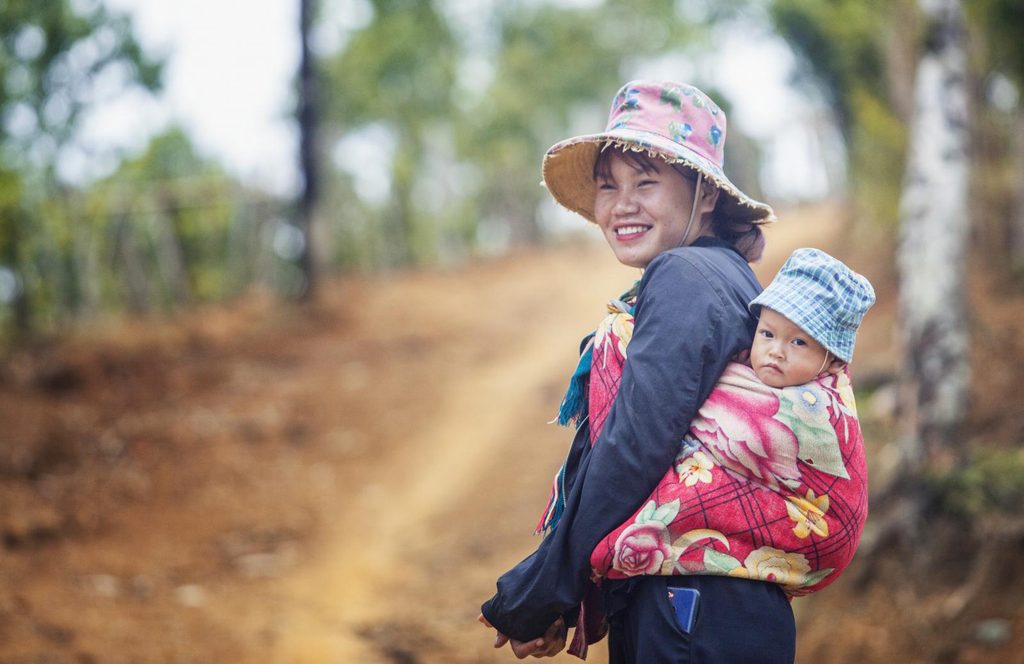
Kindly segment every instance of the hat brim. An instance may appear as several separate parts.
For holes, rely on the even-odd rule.
[[[595,222],[594,206],[597,188],[593,175],[593,168],[599,153],[609,146],[644,153],[672,164],[682,164],[702,173],[706,180],[710,180],[721,192],[716,210],[730,218],[760,224],[774,222],[776,218],[771,207],[746,195],[728,179],[720,167],[688,147],[656,134],[624,128],[618,130],[576,137],[557,143],[547,151],[542,164],[543,183],[561,206],[579,214],[589,221]]]
[[[808,328],[814,329],[805,322],[826,317],[828,312],[824,310],[821,304],[812,300],[798,302],[784,297],[777,293],[769,286],[748,304],[748,311],[756,317],[760,317],[761,309],[766,307],[776,312],[797,326],[840,360],[848,363],[852,361],[857,331],[857,326],[826,334],[813,334]]]

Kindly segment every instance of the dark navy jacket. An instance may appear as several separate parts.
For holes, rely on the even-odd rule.
[[[591,448],[587,423],[578,428],[567,462],[565,509],[555,529],[543,540],[536,551],[498,579],[497,594],[482,606],[482,613],[499,632],[522,641],[540,637],[559,616],[566,616],[570,623],[590,577],[590,554],[599,541],[629,518],[648,497],[676,457],[680,442],[698,408],[706,399],[730,358],[751,344],[755,323],[746,306],[762,289],[745,259],[726,242],[713,238],[699,238],[693,245],[664,252],[648,265],[641,280],[634,314],[635,325],[619,389],[598,442]]]

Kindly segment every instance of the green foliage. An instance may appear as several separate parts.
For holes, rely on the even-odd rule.
[[[987,449],[976,452],[965,465],[942,476],[933,477],[930,484],[941,508],[962,517],[975,517],[995,512],[1018,516],[1024,508],[1024,449]]]
[[[915,31],[905,18],[915,12],[910,0],[883,3],[863,2],[859,0],[772,0],[770,14],[776,28],[798,55],[805,82],[822,93],[829,103],[845,139],[848,155],[848,173],[851,197],[859,215],[895,228],[907,137],[904,117],[899,113],[897,99],[909,98],[912,79],[901,80],[894,72],[895,42],[904,42],[902,47],[914,50]]]
[[[16,277],[17,287],[4,315],[21,331],[51,326],[76,308],[87,291],[77,278],[74,256],[77,229],[66,201],[66,190],[56,181],[55,167],[63,148],[73,142],[82,113],[92,104],[104,101],[97,93],[135,86],[153,89],[159,84],[161,65],[145,56],[132,36],[128,18],[110,13],[102,4],[56,0],[46,1],[10,0],[0,5],[0,138],[0,267]]]
[[[534,221],[535,210],[544,193],[539,185],[539,158],[545,149],[564,133],[571,120],[571,113],[583,103],[603,108],[620,82],[619,69],[623,54],[619,47],[631,41],[632,27],[640,20],[620,22],[623,31],[605,35],[606,27],[604,12],[596,10],[569,10],[543,6],[531,12],[508,11],[502,21],[502,49],[497,60],[493,79],[478,104],[472,107],[459,127],[459,147],[463,155],[480,166],[483,186],[477,201],[478,213],[510,229],[519,241],[536,241],[539,232]],[[622,18],[620,10],[612,9],[618,18]],[[603,116],[597,115],[594,119],[603,123]]]
[[[584,115],[590,127],[603,122],[606,106],[629,61],[680,50],[695,41],[696,29],[678,17],[674,0],[611,1],[583,8],[533,2],[502,2],[486,18],[485,37],[467,41],[456,38],[459,26],[449,25],[438,3],[375,0],[372,21],[352,37],[343,51],[323,61],[328,93],[326,134],[345,135],[373,123],[390,131],[398,148],[392,156],[391,199],[379,210],[364,204],[359,218],[344,221],[364,230],[342,229],[345,238],[359,236],[382,253],[387,246],[413,239],[399,262],[467,253],[476,243],[478,230],[495,229],[515,243],[538,242],[537,207],[545,193],[539,185],[539,155]],[[341,180],[328,184],[328,188],[346,188]],[[722,11],[709,3],[706,14]],[[736,2],[718,3],[731,8]]]
[[[164,251],[179,251],[184,280],[181,284],[164,283],[162,303],[169,305],[175,300],[211,300],[228,293],[225,281],[228,276],[222,265],[228,234],[233,216],[234,185],[218,166],[200,157],[182,130],[173,128],[153,139],[145,152],[139,157],[126,161],[116,174],[94,190],[97,194],[104,186],[123,189],[117,195],[123,210],[134,218],[135,223],[149,223],[154,234],[163,233]],[[164,280],[171,280],[174,276],[164,273]],[[107,214],[119,214],[114,209]]]
[[[887,32],[887,18],[890,12],[889,3],[873,3],[860,0],[775,0],[771,6],[771,15],[778,30],[801,57],[804,72],[826,96],[834,108],[844,135],[849,139],[857,121],[854,97],[860,90],[884,96],[886,88],[884,76],[884,38]]]
[[[355,34],[344,51],[324,63],[325,121],[330,135],[354,130],[371,123],[383,123],[394,133],[398,150],[392,160],[392,201],[380,215],[384,244],[393,248],[393,255],[384,262],[404,264],[422,257],[429,243],[414,241],[423,231],[413,194],[418,173],[425,168],[424,145],[430,132],[455,114],[451,92],[454,83],[456,62],[454,39],[433,2],[397,0],[373,0],[373,19],[364,29]]]
[[[990,66],[1012,78],[1020,86],[1024,86],[1024,4],[1016,0],[976,0],[965,4],[971,19],[982,27],[987,37],[989,62]]]
[[[907,140],[907,127],[879,97],[859,88],[851,97],[851,108],[856,119],[848,146],[850,163],[849,186],[854,195],[857,207],[863,212],[865,217],[894,230],[898,222],[898,209],[902,186]]]
[[[1020,172],[1024,162],[1024,4],[1014,0],[975,0],[964,4],[971,35],[976,45],[972,52],[973,65],[979,79],[978,87],[988,94],[980,94],[973,108],[973,143],[975,211],[972,222],[975,226],[974,241],[990,259],[990,264],[1019,284],[1024,284],[1024,246],[1019,241],[1024,235],[1024,177]]]
[[[397,0],[375,0],[374,19],[366,28],[356,34],[340,57],[327,64],[327,111],[338,121],[349,127],[375,121],[397,121],[411,133],[421,128],[421,124],[450,111],[450,92],[454,79],[454,45],[451,34],[431,2],[404,2]]]
[[[49,187],[45,197],[10,172],[0,177],[0,208],[6,228],[0,239],[0,267],[15,268],[20,287],[14,300],[0,307],[0,321],[24,332],[53,329],[73,317],[91,317],[107,311],[149,312],[228,297],[256,282],[279,286],[292,262],[271,255],[269,239],[283,210],[266,195],[241,188],[216,165],[198,155],[185,133],[175,128],[154,138],[144,153],[125,162],[117,172],[82,191]]]
[[[69,0],[8,0],[0,5],[0,90],[0,117],[16,112],[18,118],[16,135],[7,134],[5,125],[0,125],[0,159],[16,165],[26,157],[35,159],[34,167],[50,168],[60,147],[73,137],[80,116],[91,102],[100,80],[108,85],[119,79],[126,88],[136,84],[154,90],[159,84],[162,66],[144,54],[131,33],[131,24],[127,17],[111,13],[99,2],[77,13]]]

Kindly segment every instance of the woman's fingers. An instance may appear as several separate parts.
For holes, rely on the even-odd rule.
[[[523,659],[529,655],[537,658],[555,656],[565,648],[566,628],[564,621],[560,618],[552,624],[541,638],[526,642],[511,641],[511,647],[517,658]]]
[[[545,647],[545,640],[541,638],[530,641],[522,642],[514,640],[510,641],[513,652],[518,659],[524,659],[529,656],[544,656],[542,655],[534,655]]]
[[[560,638],[549,643],[544,651],[543,656],[553,657],[562,651],[565,646],[565,638]]]
[[[493,647],[496,648],[500,648],[508,642],[509,638],[500,632],[497,632]],[[488,621],[482,613],[478,615],[477,621],[486,627],[493,629],[493,625]]]
[[[501,648],[508,642],[515,656],[520,660],[530,656],[537,657],[548,657],[556,655],[565,647],[566,629],[564,621],[560,618],[548,628],[543,637],[529,641],[523,642],[518,641],[498,632],[495,639],[494,648]],[[476,620],[487,627],[494,628],[481,613]]]
[[[567,628],[563,619],[559,617],[549,628],[545,634],[546,647],[545,651],[549,656],[553,656],[559,652],[564,648],[567,634]]]

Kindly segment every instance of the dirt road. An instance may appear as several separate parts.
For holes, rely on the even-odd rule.
[[[604,302],[630,285],[639,272],[616,265],[604,246],[578,244],[461,269],[338,282],[315,310],[299,312],[260,298],[176,320],[106,328],[10,365],[0,391],[0,417],[12,424],[10,443],[3,492],[0,662],[514,662],[507,651],[493,652],[486,630],[475,623],[479,603],[493,592],[494,578],[537,545],[530,534],[570,435],[549,423],[575,360],[577,340],[600,318]],[[765,282],[794,246],[827,244],[836,227],[820,212],[794,215],[770,234],[770,254],[758,271]],[[36,459],[36,467],[19,472],[18,458]]]

